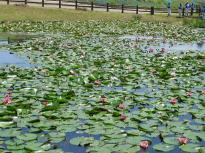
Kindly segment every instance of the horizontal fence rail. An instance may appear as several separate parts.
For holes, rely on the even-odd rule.
[[[92,11],[93,11],[96,9],[103,9],[108,12],[111,10],[117,10],[123,13],[127,11],[132,12],[136,14],[143,13],[148,13],[152,15],[153,15],[156,13],[166,13],[168,14],[167,8],[159,8],[149,7],[151,8],[139,7],[138,5],[134,6],[130,6],[122,4],[123,5],[112,5],[108,3],[106,4],[102,4],[91,2],[78,2],[77,0],[73,1],[69,0],[1,0],[1,2],[4,1],[8,4],[6,5],[13,4],[19,5],[24,4],[26,5],[31,4],[40,4],[43,8],[46,4],[47,5],[57,6],[58,8],[62,8],[62,6],[81,10],[87,10],[87,8]],[[198,5],[195,10],[191,9],[189,13],[192,15],[195,13],[201,14],[201,9]],[[172,13],[178,13],[178,9],[172,9]],[[185,8],[182,9],[182,14],[184,15]]]

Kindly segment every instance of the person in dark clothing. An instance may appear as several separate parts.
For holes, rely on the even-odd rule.
[[[167,6],[168,10],[168,16],[171,16],[171,3],[169,1]]]
[[[183,7],[182,9],[182,4],[180,3],[178,8],[179,16],[182,17],[182,11]]]

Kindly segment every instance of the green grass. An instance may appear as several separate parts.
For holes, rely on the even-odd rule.
[[[205,28],[205,21],[204,20],[196,19],[194,21],[193,19],[191,23],[189,20],[185,20],[182,22],[186,25],[188,25],[195,28]]]
[[[33,7],[27,6],[29,7],[6,5],[0,5],[0,9],[1,11],[0,16],[0,20],[3,21],[14,21],[21,20],[42,21],[53,21],[57,20],[66,21],[77,21],[96,20],[128,20],[132,19],[133,14],[125,14],[117,13],[111,12],[113,13],[102,12],[98,12],[94,11],[94,12],[89,11],[71,10],[67,9],[49,8],[43,8]]]
[[[158,22],[170,24],[183,25],[190,25],[188,26],[192,25],[193,22],[196,28],[197,26],[198,25],[204,24],[203,23],[205,22],[200,19],[199,19],[197,14],[191,17],[187,17],[181,18],[177,15],[179,14],[171,14],[173,15],[168,17],[167,14],[163,14],[151,15],[144,14],[142,15],[138,15],[138,19],[139,18],[143,21],[147,22],[151,21],[152,22]],[[197,23],[202,23],[200,24],[196,24]],[[192,27],[194,27],[193,25]]]
[[[0,21],[17,21],[21,20],[40,21],[71,21],[69,22],[76,21],[98,20],[108,21],[113,20],[120,20],[125,22],[131,20],[135,19],[139,19],[146,22],[161,22],[170,24],[185,25],[189,25],[193,27],[204,27],[204,21],[202,21],[195,16],[196,17],[190,18],[178,18],[178,14],[174,14],[170,17],[167,17],[167,14],[157,14],[153,15],[145,14],[137,15],[129,13],[125,13],[107,12],[95,11],[93,12],[89,11],[71,10],[67,9],[49,8],[45,8],[26,6],[28,7],[9,5],[0,5],[0,11],[1,9],[0,17]]]

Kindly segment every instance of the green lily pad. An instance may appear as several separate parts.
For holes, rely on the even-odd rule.
[[[198,152],[201,147],[197,144],[185,144],[187,145],[182,145],[179,147],[182,151],[194,153],[194,152]]]
[[[153,146],[154,150],[166,152],[173,150],[175,147],[174,145],[171,145],[163,143],[162,144],[158,144]]]

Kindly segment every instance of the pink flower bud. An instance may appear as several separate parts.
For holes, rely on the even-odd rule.
[[[118,105],[118,108],[121,109],[125,109],[126,108],[125,104],[122,103]]]
[[[189,140],[189,139],[185,137],[182,137],[178,138],[179,143],[182,144],[187,144]]]
[[[185,94],[189,97],[191,97],[193,95],[192,92],[188,92]]]
[[[103,95],[100,97],[100,102],[104,104],[108,102],[107,97]]]
[[[123,114],[121,114],[120,119],[121,121],[125,121],[127,118],[127,116]]]
[[[176,98],[172,98],[170,101],[171,104],[175,105],[176,104],[178,100]]]
[[[144,150],[147,150],[149,146],[149,142],[145,140],[144,140],[140,142],[140,148]]]

